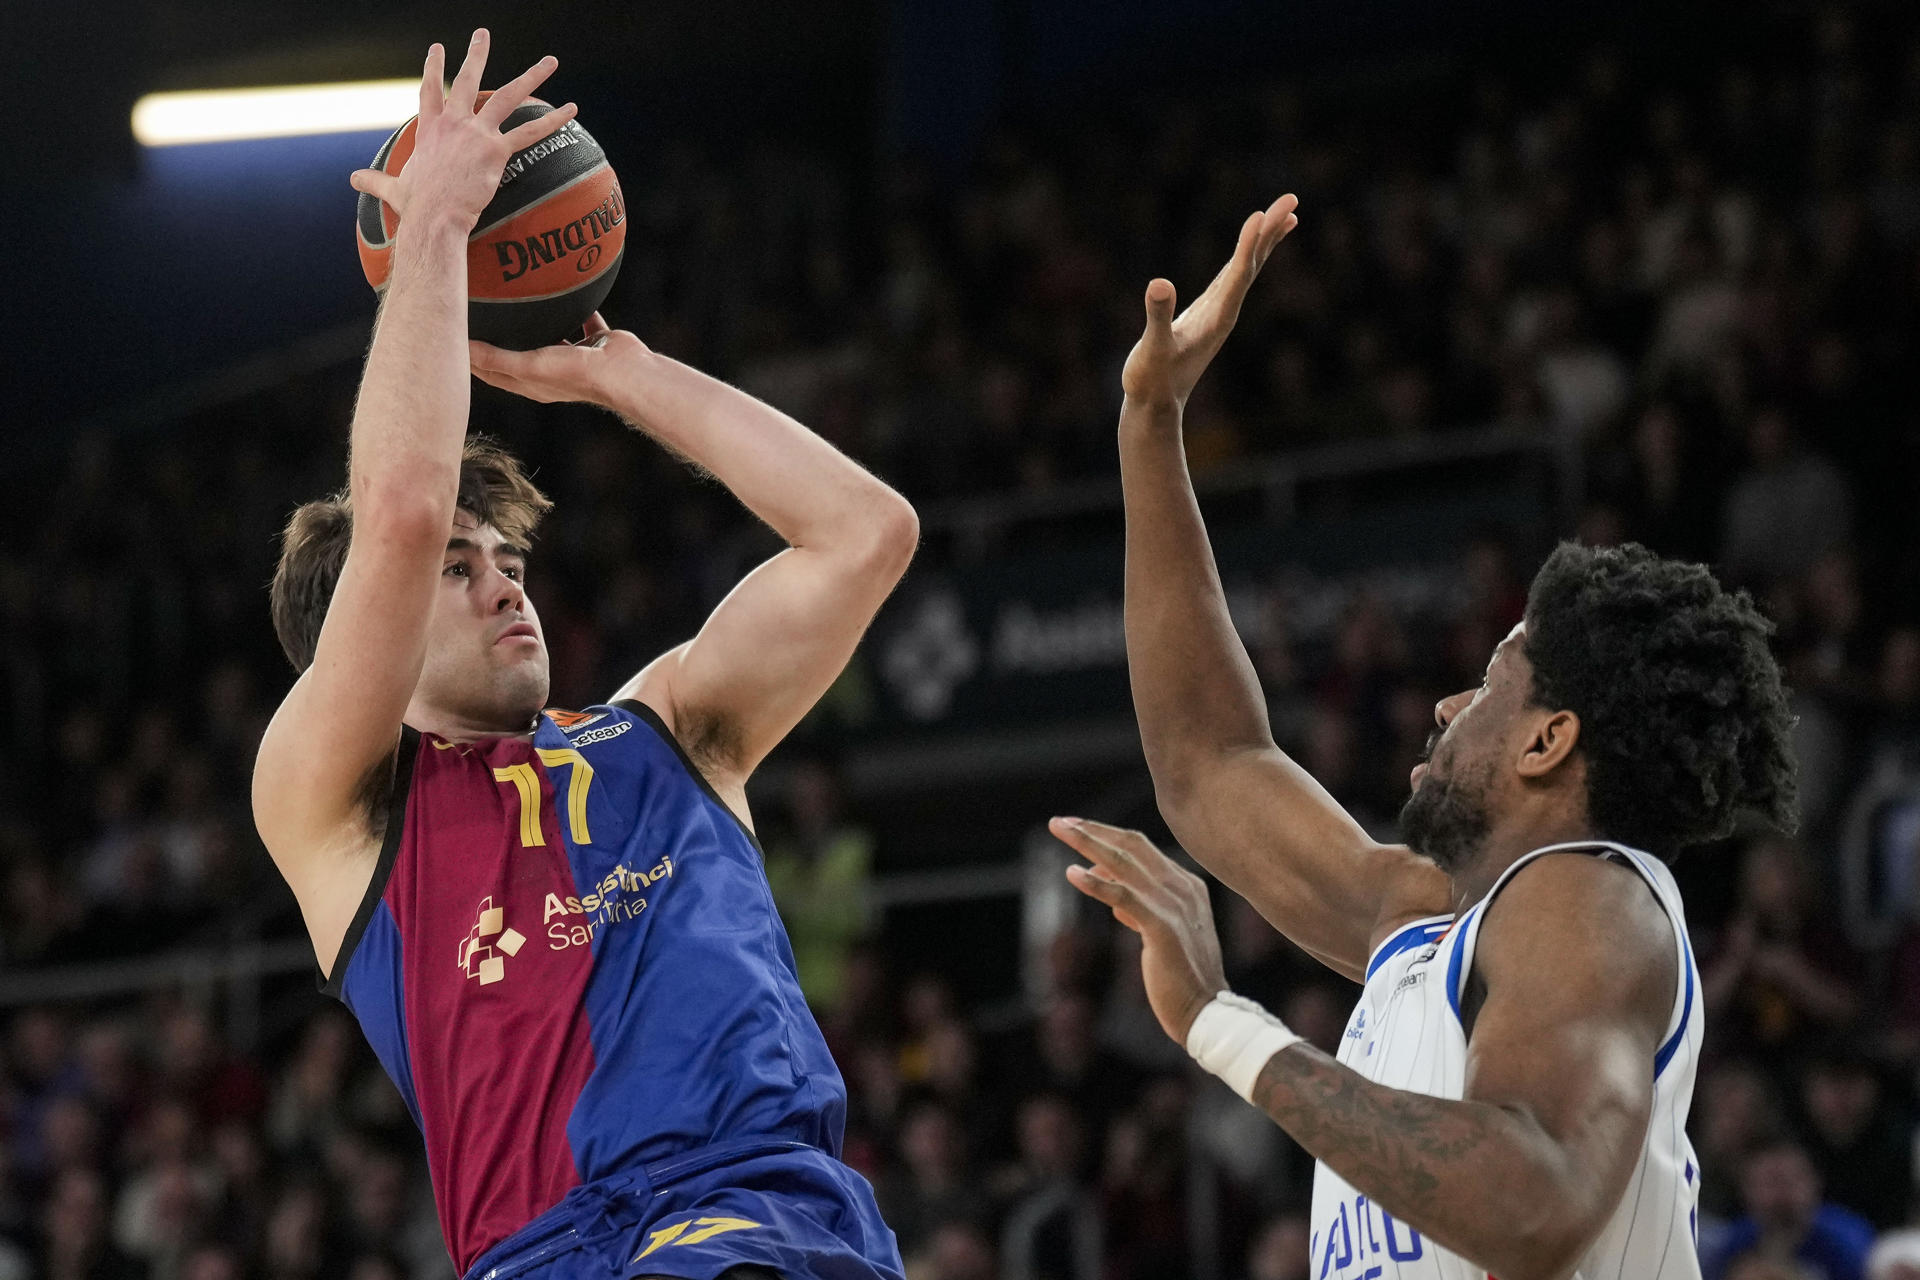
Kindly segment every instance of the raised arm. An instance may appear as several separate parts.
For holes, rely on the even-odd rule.
[[[1641,1156],[1653,1103],[1654,1064],[1680,982],[1672,924],[1635,873],[1579,853],[1545,858],[1516,875],[1486,910],[1464,1009],[1468,1039],[1464,1098],[1449,1100],[1377,1084],[1254,1013],[1229,1013],[1214,1024],[1240,1023],[1222,1037],[1189,1034],[1225,984],[1205,884],[1166,858],[1137,832],[1056,818],[1053,831],[1093,863],[1069,870],[1070,880],[1143,936],[1142,963],[1148,996],[1163,1030],[1237,1088],[1306,1149],[1386,1213],[1497,1276],[1547,1280],[1570,1275],[1609,1221]]]
[[[1403,922],[1450,911],[1446,877],[1403,847],[1375,843],[1320,785],[1275,746],[1256,673],[1234,629],[1187,469],[1182,430],[1185,401],[1234,325],[1249,286],[1278,242],[1296,225],[1294,197],[1286,196],[1244,224],[1233,258],[1197,300],[1176,319],[1174,286],[1158,279],[1147,288],[1147,329],[1124,366],[1119,445],[1126,514],[1125,629],[1134,704],[1161,814],[1185,849],[1297,944],[1348,976],[1360,976],[1373,944]]]
[[[474,370],[486,381],[538,400],[586,400],[602,405],[715,477],[790,545],[753,571],[720,603],[695,637],[651,663],[615,695],[643,701],[663,717],[724,798],[744,816],[744,782],[749,774],[831,685],[910,560],[918,540],[917,517],[904,498],[792,418],[717,380],[650,350],[631,333],[609,330],[596,315],[584,343],[521,353],[473,343]]]
[[[255,825],[302,907],[322,968],[329,968],[364,890],[371,865],[368,797],[389,763],[422,664],[433,595],[452,521],[468,408],[466,240],[508,157],[570,119],[571,105],[503,135],[499,125],[557,65],[548,57],[474,109],[489,40],[481,29],[443,101],[443,48],[431,46],[423,73],[415,150],[398,177],[366,169],[353,174],[352,185],[385,201],[399,214],[391,277],[364,372],[351,431],[349,486],[353,533],[313,654],[263,736],[252,781]]]

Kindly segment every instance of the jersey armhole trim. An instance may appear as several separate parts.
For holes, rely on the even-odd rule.
[[[1465,1031],[1462,1009],[1462,999],[1464,982],[1468,974],[1463,973],[1463,959],[1475,920],[1484,905],[1484,901],[1476,904],[1458,919],[1458,928],[1449,936],[1452,946],[1446,970],[1446,995],[1457,1024]]]
[[[1688,1031],[1695,992],[1694,963],[1683,925],[1667,902],[1652,868],[1643,861],[1645,855],[1622,846],[1621,850],[1626,856],[1626,865],[1630,865],[1649,887],[1674,933],[1682,977],[1683,993],[1676,1022],[1656,1052],[1654,1060],[1654,1076],[1657,1081],[1680,1047]]]
[[[611,705],[627,711],[644,721],[673,751],[685,771],[707,796],[739,829],[764,861],[766,855],[756,835],[741,817],[719,795],[711,782],[692,760],[683,746],[655,709],[636,699],[621,699]]]
[[[396,751],[397,756],[391,794],[387,806],[387,823],[379,856],[367,888],[336,956],[330,974],[322,976],[318,985],[322,993],[344,1002],[345,977],[354,953],[383,897],[404,835],[412,776],[420,742],[420,733],[403,724]]]
[[[1399,952],[1434,941],[1454,921],[1452,916],[1437,916],[1414,921],[1395,931],[1375,949],[1365,968],[1365,979],[1371,979],[1379,968]]]

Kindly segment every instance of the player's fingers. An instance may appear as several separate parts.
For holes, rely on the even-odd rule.
[[[1233,266],[1243,270],[1254,265],[1254,260],[1259,248],[1265,217],[1264,211],[1255,211],[1244,221],[1231,262]]]
[[[1253,268],[1257,273],[1280,241],[1298,225],[1297,213],[1298,197],[1289,193],[1278,198],[1266,211],[1262,218]]]
[[[490,386],[538,403],[551,403],[555,398],[551,393],[543,389],[541,383],[526,381],[500,372],[475,369],[473,375]]]
[[[1106,846],[1087,830],[1083,820],[1076,818],[1056,817],[1049,820],[1049,828],[1054,836],[1096,865],[1117,873],[1120,861],[1116,851]]]
[[[470,364],[476,373],[491,373],[511,377],[524,377],[529,371],[529,363],[533,357],[533,352],[511,350],[471,338],[469,344]]]
[[[1137,900],[1127,888],[1115,881],[1101,877],[1088,868],[1075,865],[1067,869],[1067,879],[1077,890],[1109,907],[1118,921],[1133,931],[1144,935],[1144,920],[1149,917],[1138,906]]]
[[[1191,876],[1141,832],[1124,829],[1107,838],[1133,861],[1140,870],[1157,882],[1164,883]]]
[[[548,54],[511,81],[492,92],[479,111],[481,117],[497,127],[519,106],[557,69],[558,59]]]
[[[1257,235],[1258,214],[1253,214],[1243,223],[1233,254],[1206,287],[1176,319],[1183,332],[1212,333],[1220,316],[1237,317],[1238,307],[1252,276],[1251,255]]]
[[[1243,222],[1233,254],[1211,283],[1200,301],[1210,302],[1217,310],[1235,310],[1259,268],[1264,211],[1255,211]]]
[[[490,34],[486,28],[477,28],[472,35],[466,56],[447,96],[447,108],[472,114],[483,74],[490,45]]]
[[[398,186],[398,177],[376,169],[359,169],[350,174],[349,183],[356,190],[373,196],[389,204],[394,204],[393,196]]]
[[[1128,853],[1144,845],[1149,850],[1153,850],[1152,844],[1142,833],[1135,830],[1084,818],[1066,819],[1099,841],[1124,853]]]
[[[584,326],[584,338],[590,341],[597,338],[603,338],[612,332],[611,327],[600,313],[596,311],[590,315]]]
[[[498,371],[473,364],[471,370],[473,375],[489,385],[519,394],[522,386],[520,380]]]
[[[441,111],[445,98],[444,69],[444,46],[435,42],[429,48],[423,69],[419,97],[419,114],[422,120],[431,119]]]
[[[1103,871],[1131,883],[1145,883],[1141,862],[1116,838],[1122,829],[1077,818],[1054,818],[1049,824],[1053,833]]]
[[[504,135],[511,149],[516,152],[530,146],[560,129],[577,115],[577,104],[569,102],[541,116],[523,123]]]
[[[1147,287],[1145,298],[1146,326],[1142,341],[1149,349],[1172,342],[1172,325],[1177,304],[1177,293],[1173,284],[1164,278],[1155,278]]]

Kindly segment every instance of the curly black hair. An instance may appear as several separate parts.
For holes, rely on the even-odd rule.
[[[1528,592],[1524,651],[1533,668],[1532,702],[1545,708],[1571,710],[1581,721],[1579,744],[1586,760],[1589,819],[1607,837],[1670,859],[1686,847],[1730,835],[1740,811],[1754,811],[1786,832],[1796,825],[1795,765],[1789,741],[1793,720],[1769,641],[1773,628],[1746,593],[1725,591],[1705,566],[1661,557],[1637,543],[1608,548],[1562,543],[1541,567]]]

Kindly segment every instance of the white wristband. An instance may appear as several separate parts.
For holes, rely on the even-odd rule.
[[[1244,1099],[1253,1103],[1252,1092],[1261,1071],[1274,1054],[1304,1039],[1255,1002],[1222,989],[1190,1025],[1186,1040],[1187,1051],[1204,1069],[1222,1079]]]

